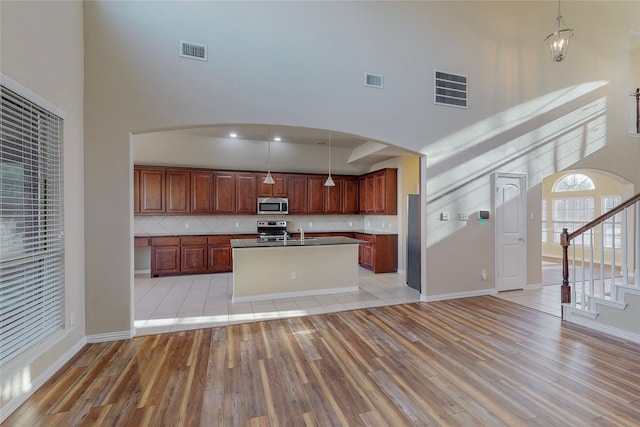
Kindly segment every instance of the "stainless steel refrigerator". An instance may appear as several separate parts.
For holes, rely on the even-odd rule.
[[[409,286],[420,291],[421,268],[420,228],[420,197],[416,194],[408,194],[408,201],[407,228],[407,270],[406,279]]]

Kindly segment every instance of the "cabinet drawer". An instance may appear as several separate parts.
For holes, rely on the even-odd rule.
[[[206,245],[207,243],[207,236],[189,236],[187,237],[182,237],[181,240],[181,245],[183,246],[196,245]]]
[[[226,235],[222,236],[209,236],[207,240],[209,245],[229,245],[231,240],[232,236]]]
[[[178,237],[154,237],[156,238],[152,238],[152,246],[179,246],[180,244],[180,238]]]
[[[150,239],[145,237],[135,237],[134,240],[134,246],[137,247],[145,247],[150,246]]]

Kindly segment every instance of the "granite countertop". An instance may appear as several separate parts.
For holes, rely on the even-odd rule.
[[[297,239],[287,239],[287,241],[274,241],[262,242],[257,239],[232,239],[231,244],[232,248],[250,248],[273,247],[310,246],[338,245],[367,243],[366,241],[344,237],[307,237],[303,240]]]
[[[249,235],[258,235],[257,231],[252,232],[246,231],[231,231],[225,232],[221,231],[191,232],[187,230],[182,233],[171,232],[169,233],[135,233],[133,237],[143,237],[147,238],[151,237],[196,236],[205,236],[228,235],[236,236]],[[367,231],[359,229],[357,230],[352,229],[348,230],[321,230],[305,229],[305,233],[310,234],[335,233],[356,233],[374,235],[392,235],[399,234],[396,232],[372,231]],[[296,235],[300,232],[293,230],[288,233]]]

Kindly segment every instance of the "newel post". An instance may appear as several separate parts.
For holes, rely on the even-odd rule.
[[[569,234],[567,228],[563,228],[560,238],[560,243],[562,247],[563,256],[562,267],[562,272],[563,278],[561,288],[561,303],[571,303],[571,295],[569,283],[568,255],[568,248],[570,244],[569,238]],[[562,311],[564,313],[564,305]]]

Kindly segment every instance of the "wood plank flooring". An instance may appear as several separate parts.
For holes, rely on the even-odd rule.
[[[479,297],[437,302],[408,304],[141,337],[125,341],[87,345],[80,353],[4,422],[6,426],[327,426],[543,426],[638,425],[640,421],[640,346],[583,329],[546,314],[493,297]]]

